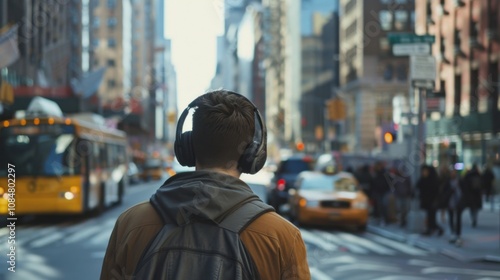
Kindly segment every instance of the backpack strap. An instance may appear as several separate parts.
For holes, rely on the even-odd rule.
[[[240,233],[250,224],[259,217],[264,214],[268,212],[274,211],[274,208],[258,200],[247,202],[226,217],[219,223],[219,227],[221,227],[236,233]]]

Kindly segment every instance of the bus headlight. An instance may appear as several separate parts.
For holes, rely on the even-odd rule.
[[[64,194],[64,198],[68,200],[72,200],[75,196],[74,193],[70,192],[65,192]]]
[[[2,195],[3,199],[8,200],[9,198],[9,194],[7,193],[5,193]]]
[[[1,186],[0,188],[0,195],[4,194],[5,191],[4,190]]]

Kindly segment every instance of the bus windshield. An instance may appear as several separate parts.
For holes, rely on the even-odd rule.
[[[36,175],[49,176],[73,175],[80,171],[79,161],[75,160],[76,155],[74,151],[75,135],[61,129],[58,133],[45,132],[38,130],[29,130],[28,127],[23,127],[24,131],[14,127],[10,127],[0,130],[0,168],[0,176],[6,176],[8,164],[16,165],[16,176],[36,176]]]

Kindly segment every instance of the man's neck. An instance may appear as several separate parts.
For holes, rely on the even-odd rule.
[[[241,176],[241,172],[235,169],[228,169],[213,167],[207,168],[196,166],[196,171],[211,171],[221,173],[238,178]]]

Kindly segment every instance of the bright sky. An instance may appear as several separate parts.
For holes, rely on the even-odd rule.
[[[172,51],[173,61],[177,74],[178,108],[180,112],[186,107],[189,102],[206,91],[215,73],[216,61],[216,36],[223,34],[224,18],[223,0],[166,0],[165,5],[166,37],[172,39]]]

